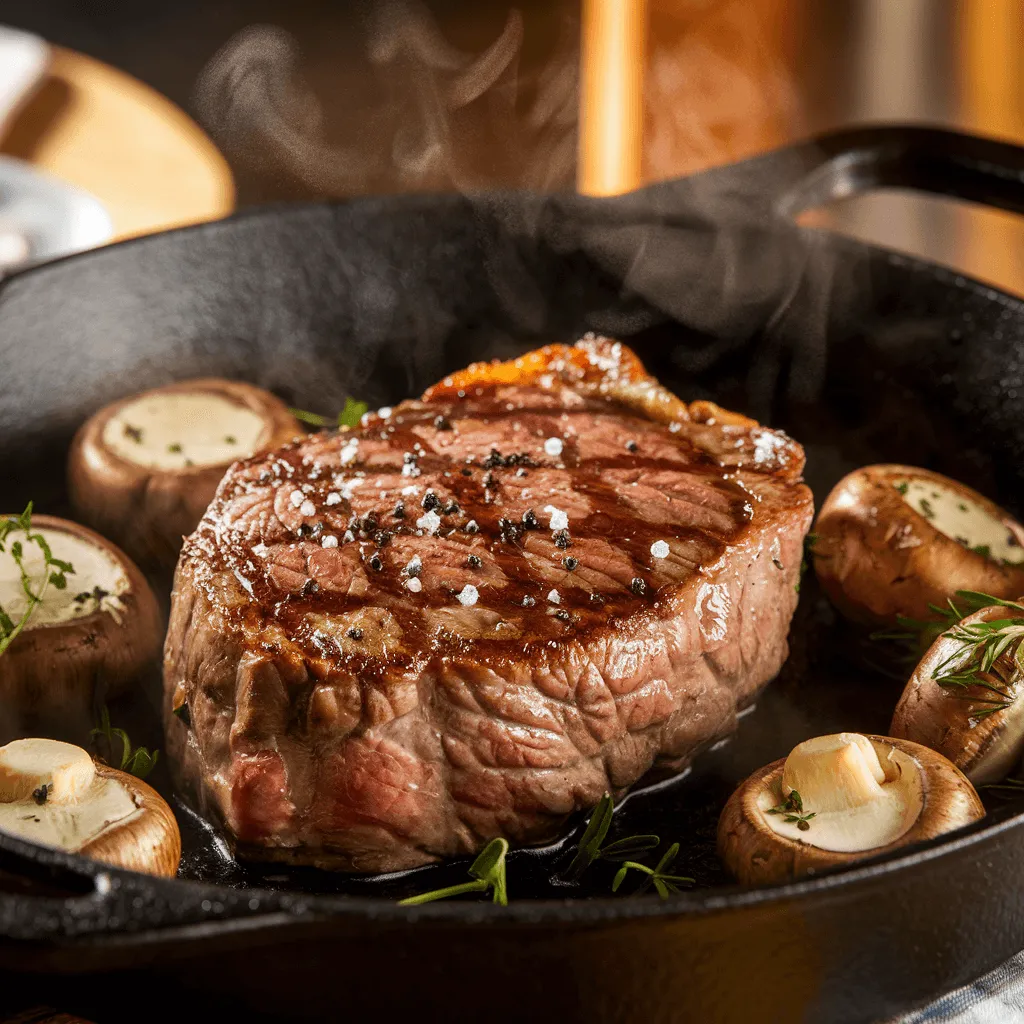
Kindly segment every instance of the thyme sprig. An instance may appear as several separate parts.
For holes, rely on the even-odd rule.
[[[816,816],[816,812],[805,812],[800,794],[794,788],[785,799],[773,808],[768,809],[767,813],[775,815],[785,815],[783,821],[787,823],[795,823],[800,831],[808,831],[810,827],[809,821]]]
[[[564,876],[567,881],[577,881],[591,864],[598,860],[622,862],[654,849],[661,843],[659,837],[651,833],[624,837],[604,846],[604,842],[610,827],[614,810],[613,798],[606,792],[598,803],[578,844],[576,852]]]
[[[399,905],[419,905],[467,893],[493,891],[493,903],[504,906],[508,903],[506,878],[506,856],[509,848],[507,840],[503,838],[495,838],[487,844],[469,868],[470,881],[412,896],[399,901]]]
[[[291,414],[301,422],[318,427],[355,427],[359,425],[362,417],[368,410],[368,403],[357,401],[350,396],[346,400],[343,408],[334,418],[295,408],[290,409]]]
[[[667,899],[670,895],[680,893],[680,885],[694,883],[694,878],[671,874],[667,872],[677,858],[679,851],[679,843],[673,843],[653,868],[632,860],[626,860],[616,873],[612,885],[612,892],[618,891],[631,869],[647,876],[634,895],[641,895],[653,886],[661,899]]]
[[[70,563],[54,557],[47,541],[42,533],[32,531],[33,502],[29,502],[21,515],[7,517],[0,522],[0,553],[9,552],[19,571],[21,587],[26,599],[25,610],[16,622],[0,604],[0,656],[4,653],[23,630],[42,601],[50,585],[62,591],[67,587],[67,576],[74,574],[74,567]],[[44,563],[41,580],[36,582],[26,566],[26,544],[33,544],[42,554]],[[11,534],[24,533],[24,541],[17,539],[11,540]]]
[[[115,763],[115,749],[120,748],[120,770],[126,771],[140,779],[145,779],[156,765],[159,757],[159,749],[151,751],[144,747],[133,748],[126,731],[120,728],[112,727],[108,707],[103,705],[100,715],[100,725],[90,731],[90,737],[96,740],[99,752],[108,763]]]

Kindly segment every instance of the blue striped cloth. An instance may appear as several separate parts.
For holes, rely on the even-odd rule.
[[[977,981],[954,991],[923,1009],[894,1020],[891,1024],[999,1024],[1024,1024],[1024,951]]]

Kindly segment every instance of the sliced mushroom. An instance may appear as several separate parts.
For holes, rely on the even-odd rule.
[[[997,781],[1012,773],[1024,754],[1024,702],[1019,700],[1020,682],[1001,682],[990,676],[994,690],[982,685],[942,687],[935,677],[959,666],[962,645],[953,638],[943,634],[931,646],[913,673],[895,709],[890,731],[892,735],[925,745],[948,757],[976,786]],[[963,619],[962,626],[1022,616],[1002,606],[990,606]],[[1012,665],[1010,674],[1015,680],[1017,673]],[[1003,699],[998,691],[1007,693]]]
[[[182,853],[179,829],[170,807],[149,785],[126,773],[94,762],[83,748],[50,739],[19,739],[0,748],[0,830],[29,841],[75,853],[116,866],[149,874],[174,876]]]
[[[813,550],[814,569],[825,591],[843,614],[856,621],[873,626],[894,624],[898,615],[922,619],[931,617],[930,604],[943,605],[958,590],[975,590],[1006,599],[1024,592],[1024,528],[999,506],[961,483],[924,469],[898,465],[874,465],[849,473],[830,493],[819,513]]]
[[[304,432],[286,406],[271,393],[242,382],[208,378],[177,383],[126,398],[100,410],[80,428],[70,449],[68,470],[71,499],[78,516],[117,542],[143,566],[174,566],[183,537],[194,530],[228,467],[236,460],[278,447]]]
[[[754,773],[734,792],[723,811],[718,826],[718,851],[729,871],[744,884],[764,884],[791,880],[938,836],[983,818],[984,809],[972,785],[952,763],[928,747],[895,738],[842,733],[808,740],[794,748],[790,755]]]
[[[122,692],[158,662],[163,638],[162,620],[154,594],[138,568],[115,545],[81,525],[51,516],[32,516],[32,532],[42,535],[55,557],[73,565],[64,590],[50,584],[24,629],[0,658],[0,737],[9,738],[30,731],[43,731],[85,740],[95,705]],[[27,608],[20,572],[10,548],[20,539],[24,564],[37,594],[45,577],[43,554],[38,546],[16,532],[9,535],[6,552],[0,553],[0,605],[16,623]]]

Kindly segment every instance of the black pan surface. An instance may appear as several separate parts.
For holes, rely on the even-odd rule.
[[[218,375],[251,380],[306,408],[330,413],[350,395],[390,405],[474,359],[509,355],[593,329],[625,338],[663,382],[688,399],[706,396],[788,430],[808,448],[808,479],[819,501],[848,469],[880,460],[938,468],[1024,514],[1024,308],[1020,301],[934,266],[793,225],[794,211],[875,184],[907,185],[1024,211],[1024,151],[936,130],[888,128],[843,134],[614,200],[508,195],[394,198],[260,211],[219,223],[127,243],[20,274],[0,287],[0,507],[66,513],[63,459],[73,429],[99,406],[119,396],[187,376]],[[713,853],[716,816],[736,782],[808,736],[840,729],[885,732],[901,686],[865,664],[878,654],[837,619],[810,577],[805,579],[786,666],[728,742],[705,754],[687,777],[639,786],[616,814],[613,833],[652,832],[682,845],[677,867],[697,880],[693,890],[671,901],[610,895],[611,866],[598,865],[572,890],[557,881],[582,822],[557,845],[509,857],[509,908],[468,901],[400,909],[394,899],[464,878],[465,863],[374,879],[235,865],[219,837],[178,804],[186,850],[179,881],[157,881],[107,869],[0,836],[0,965],[20,980],[76,976],[75,1000],[103,1021],[136,1015],[109,995],[128,975],[162,985],[158,1018],[225,1006],[255,1014],[416,1014],[424,1019],[726,1021],[763,1020],[861,1021],[882,1018],[969,980],[1024,947],[1024,806],[996,800],[979,826],[902,855],[801,883],[754,891],[731,886]],[[137,742],[160,745],[157,678],[140,695],[111,709]]]

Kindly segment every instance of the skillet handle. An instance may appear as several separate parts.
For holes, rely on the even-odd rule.
[[[1024,215],[1024,147],[934,127],[887,125],[845,130],[819,137],[727,167],[704,172],[716,193],[742,199],[749,212],[759,217],[794,217],[804,210],[880,187],[902,187],[970,201]]]

